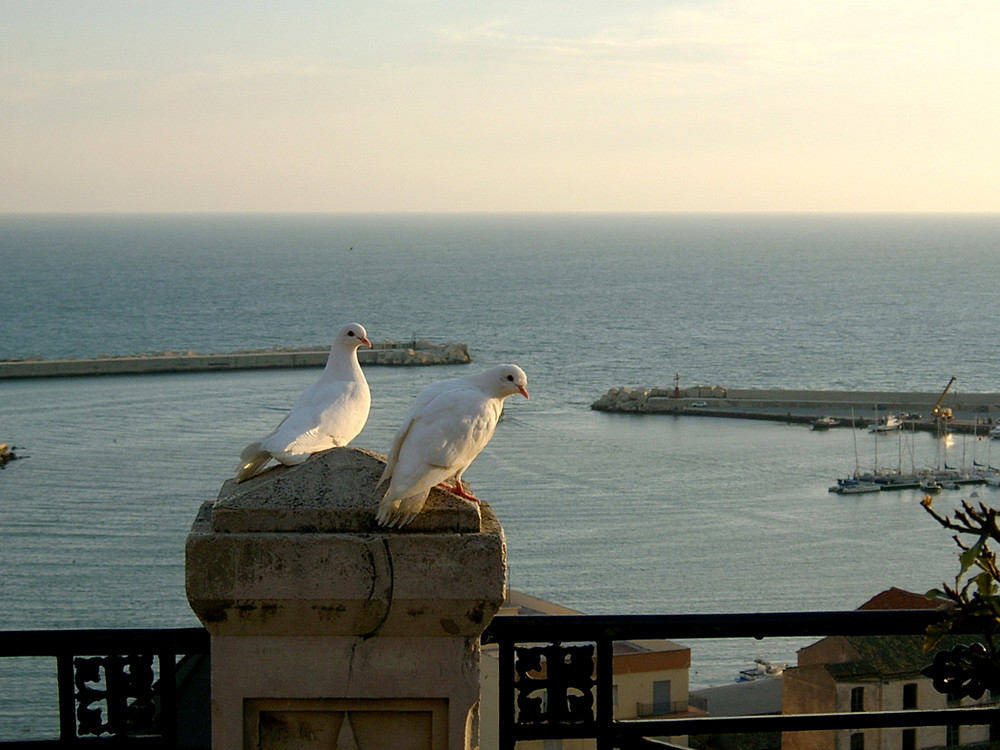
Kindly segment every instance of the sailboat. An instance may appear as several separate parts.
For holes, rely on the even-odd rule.
[[[851,414],[852,437],[854,441],[855,463],[855,470],[853,476],[849,478],[838,478],[835,485],[830,487],[828,491],[840,494],[857,494],[881,491],[882,486],[867,479],[862,479],[858,457],[857,437],[854,411],[852,407]]]

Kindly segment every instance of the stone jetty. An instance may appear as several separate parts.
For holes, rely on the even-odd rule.
[[[822,416],[834,417],[842,426],[866,427],[889,411],[902,417],[907,428],[931,430],[938,426],[930,412],[940,396],[939,392],[855,391],[733,389],[715,385],[684,388],[626,387],[612,388],[591,404],[593,410],[632,414],[662,414],[768,420],[807,424]],[[952,409],[955,418],[947,421],[949,428],[959,432],[983,431],[983,426],[1000,423],[1000,393],[971,393],[951,392],[940,405]]]
[[[230,353],[200,354],[192,351],[129,355],[125,356],[105,355],[96,358],[49,360],[40,357],[0,360],[0,378],[23,378],[98,375],[116,375],[304,367],[323,367],[330,351],[328,347],[283,348],[268,350],[244,350]],[[455,343],[436,344],[426,340],[414,340],[403,342],[384,340],[374,344],[372,349],[359,349],[358,358],[362,366],[412,366],[466,364],[473,360],[466,345]]]

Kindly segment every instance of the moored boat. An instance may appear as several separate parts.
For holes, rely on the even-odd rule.
[[[943,486],[932,477],[925,477],[920,480],[920,490],[927,492],[939,492]]]
[[[840,494],[857,494],[881,491],[883,485],[870,481],[864,481],[854,478],[849,479],[838,479],[836,486],[830,488],[830,492],[836,492]]]
[[[755,681],[764,678],[780,677],[787,667],[785,664],[774,664],[761,658],[756,658],[754,667],[744,670],[740,670],[737,682]]]
[[[874,432],[886,432],[899,430],[902,426],[902,420],[896,415],[892,413],[888,413],[884,417],[880,417],[869,427],[869,431]]]

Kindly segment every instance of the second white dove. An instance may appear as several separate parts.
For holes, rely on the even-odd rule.
[[[529,399],[526,374],[519,366],[508,364],[463,377],[433,383],[420,392],[405,417],[392,443],[380,485],[389,480],[389,487],[376,512],[381,525],[401,527],[409,523],[422,509],[431,489],[438,484],[450,482],[445,488],[471,500],[477,499],[462,488],[461,476],[492,438],[506,398],[518,393]]]

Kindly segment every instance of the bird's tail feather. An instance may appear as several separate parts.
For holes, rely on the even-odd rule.
[[[400,498],[391,498],[388,494],[380,503],[376,516],[379,524],[384,526],[401,528],[411,522],[421,510],[427,498],[427,493]]]
[[[236,476],[238,482],[242,482],[256,475],[271,458],[270,453],[262,450],[259,443],[252,443],[243,450],[240,457],[241,463]]]

